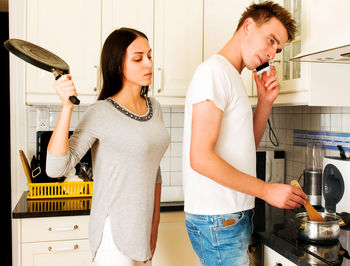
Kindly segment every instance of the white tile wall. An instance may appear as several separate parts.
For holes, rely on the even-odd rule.
[[[184,109],[176,107],[168,107],[163,109],[163,115],[164,123],[168,131],[170,136],[171,142],[166,153],[163,158],[161,163],[161,167],[163,176],[163,182],[162,201],[180,200],[183,198],[182,185],[182,151],[183,135],[184,113]],[[162,167],[163,163],[167,168]],[[164,177],[164,176],[166,176],[166,181]]]
[[[280,144],[279,148],[286,150],[286,178],[285,182],[289,183],[291,179],[298,178],[301,174],[304,168],[305,162],[305,147],[293,146],[293,129],[314,130],[345,132],[350,132],[350,107],[318,107],[296,106],[294,107],[274,107],[270,115],[270,120],[273,128],[279,140]],[[172,198],[176,199],[182,197],[182,145],[184,114],[184,109],[176,107],[163,107],[163,114],[164,123],[171,138],[171,142],[161,162],[163,181],[163,194],[168,194]],[[29,132],[28,137],[29,159],[35,154],[37,122],[37,106],[28,107]],[[47,109],[50,118],[50,130],[53,130],[60,111],[60,107],[52,106],[48,106]],[[73,130],[86,108],[87,107],[75,107],[72,117],[71,128]],[[273,147],[268,138],[268,125],[262,140],[260,146],[266,146]],[[325,150],[325,155],[336,155],[338,151],[329,150]]]
[[[171,138],[171,142],[161,162],[162,175],[163,179],[163,188],[167,188],[162,192],[162,197],[174,200],[182,198],[182,144],[184,116],[184,109],[177,107],[162,107],[164,124]],[[29,158],[36,154],[36,138],[38,114],[38,110],[40,110],[42,115],[45,111],[49,121],[49,126],[46,130],[53,130],[55,126],[59,116],[61,108],[60,106],[31,106],[27,108],[29,130],[28,131],[28,152]],[[79,119],[86,109],[86,107],[76,106],[73,112],[71,120],[70,130],[74,130],[78,123]]]
[[[298,178],[302,173],[305,166],[305,154],[307,148],[293,145],[293,129],[329,131],[350,133],[350,107],[318,107],[296,106],[294,107],[274,107],[270,115],[270,119],[272,126],[280,141],[280,146],[277,147],[286,151],[286,178],[285,182],[288,183],[293,179]],[[265,146],[274,147],[269,140],[268,133],[268,126],[267,126],[260,146]],[[339,152],[332,150],[324,150],[324,155],[337,155]]]

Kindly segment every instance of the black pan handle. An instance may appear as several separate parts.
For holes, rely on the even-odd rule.
[[[78,105],[80,104],[80,100],[75,96],[71,96],[70,95],[69,100],[73,103],[71,104]],[[55,80],[59,79],[62,75],[61,74],[57,74],[57,76],[54,72],[55,76]]]

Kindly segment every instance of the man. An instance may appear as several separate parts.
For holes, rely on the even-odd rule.
[[[274,58],[275,54],[281,51],[287,41],[293,40],[296,29],[295,22],[288,11],[274,2],[266,2],[259,4],[251,4],[242,15],[235,33],[220,51],[201,64],[195,72],[186,97],[185,111],[183,168],[184,172],[183,181],[185,201],[186,225],[192,245],[202,264],[207,266],[222,265],[249,265],[247,250],[252,229],[252,219],[255,197],[261,198],[270,204],[279,208],[291,209],[298,207],[305,202],[306,196],[303,192],[289,185],[266,183],[256,177],[256,150],[263,135],[272,105],[278,94],[280,86],[276,80],[276,70],[272,65],[270,74],[264,73],[260,76],[254,71],[254,77],[258,92],[258,102],[253,116],[249,100],[240,75],[244,67],[253,70],[260,65]]]

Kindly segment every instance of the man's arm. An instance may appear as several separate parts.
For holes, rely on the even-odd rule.
[[[258,148],[261,140],[264,134],[268,118],[271,110],[271,106],[262,104],[258,101],[254,114],[253,121],[253,125],[255,144],[256,148]]]
[[[235,168],[218,155],[215,151],[215,146],[219,136],[223,112],[211,101],[205,101],[193,105],[192,118],[192,130],[190,152],[190,162],[192,169],[201,174],[224,186],[237,191],[258,197],[277,207],[282,208],[290,209],[298,207],[303,204],[306,196],[303,192],[289,185],[281,184],[272,184],[266,183],[259,179],[244,173]]]

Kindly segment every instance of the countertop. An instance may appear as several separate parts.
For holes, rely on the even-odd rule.
[[[322,254],[326,254],[330,250],[314,245],[306,245],[297,239],[297,234],[294,223],[295,214],[304,210],[303,208],[292,210],[284,210],[275,208],[259,199],[256,199],[256,204],[254,220],[254,239],[258,242],[264,244],[294,263],[298,265],[350,265],[350,264],[341,264],[341,255],[334,261],[330,262],[313,252],[321,250]],[[77,198],[61,199],[39,200],[27,200],[27,192],[24,192],[13,212],[13,218],[29,218],[44,217],[65,216],[90,215],[91,198]],[[161,211],[176,211],[183,210],[183,202],[173,202],[169,203],[161,203]],[[336,254],[339,254],[339,245],[336,247],[325,247],[333,249],[337,247]],[[350,249],[347,245],[343,247]],[[350,243],[350,233],[348,237]],[[348,263],[350,261],[344,258]]]
[[[22,195],[14,210],[13,209],[12,217],[16,219],[25,218],[49,217],[62,216],[66,216],[89,215],[90,213],[92,197],[80,198],[52,199],[45,199],[41,200],[37,199],[33,200],[27,199],[28,192],[26,190]],[[160,212],[171,211],[179,211],[184,209],[183,202],[161,202]]]
[[[297,213],[306,211],[303,207],[292,210],[286,210],[275,208],[259,199],[256,199],[256,204],[254,220],[254,239],[258,242],[260,242],[274,250],[278,253],[297,265],[350,265],[350,260],[348,260],[339,255],[339,251],[343,248],[348,248],[350,241],[348,231],[341,230],[343,235],[346,234],[347,241],[344,242],[341,235],[339,243],[332,245],[317,245],[304,242],[299,239],[297,233],[294,221],[294,218]]]

